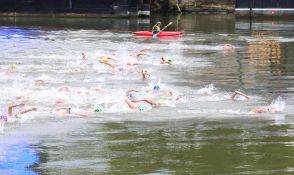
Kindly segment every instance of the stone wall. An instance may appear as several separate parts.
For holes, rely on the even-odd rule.
[[[181,12],[200,12],[207,13],[205,12],[212,13],[224,12],[226,13],[230,12],[234,12],[236,0],[151,0],[151,10],[156,11],[160,11]]]

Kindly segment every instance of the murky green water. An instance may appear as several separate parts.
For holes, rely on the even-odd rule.
[[[18,74],[19,79],[16,84],[1,79],[2,96],[1,109],[5,106],[14,90],[24,84],[20,83],[43,74],[59,79],[66,78],[74,82],[72,86],[76,88],[83,87],[87,88],[96,83],[104,87],[121,90],[142,86],[142,83],[129,79],[86,71],[82,73],[73,73],[60,67],[71,58],[75,61],[81,52],[94,55],[101,52],[106,53],[117,51],[125,57],[127,50],[135,51],[142,48],[151,48],[151,61],[146,60],[146,64],[163,84],[177,91],[184,99],[174,106],[157,108],[147,112],[112,112],[81,118],[74,117],[63,118],[41,115],[23,123],[9,124],[0,136],[0,174],[151,174],[293,174],[294,168],[294,126],[293,96],[294,72],[294,21],[290,19],[256,19],[251,23],[245,19],[237,19],[232,15],[225,16],[191,15],[176,16],[152,16],[151,21],[147,19],[54,19],[24,18],[20,19],[6,18],[0,19],[1,61],[2,68],[11,63],[17,61],[21,70]],[[148,40],[131,36],[128,31],[147,30],[157,19],[166,25],[170,20],[175,23],[168,29],[185,31],[185,36],[179,38]],[[269,104],[280,95],[286,107],[281,112],[265,114],[249,114],[251,108]],[[230,101],[223,96],[240,88],[252,98],[248,101]],[[178,62],[174,67],[162,66],[157,62],[161,55],[175,57]],[[216,88],[212,96],[199,95],[196,91],[212,83]],[[221,44],[230,43],[236,47],[233,51],[223,50]],[[40,105],[46,100],[46,96],[36,96],[36,103]],[[26,87],[30,92],[38,94],[38,90]],[[81,103],[91,104],[90,100],[81,99]],[[54,91],[50,89],[45,90],[52,95]],[[103,76],[109,80],[104,82]]]

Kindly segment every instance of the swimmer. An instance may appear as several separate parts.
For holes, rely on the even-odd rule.
[[[141,74],[142,75],[142,79],[146,79],[150,77],[150,74],[149,74],[147,69],[141,69],[143,70],[133,71],[129,71],[129,74],[133,73],[136,74]]]
[[[146,79],[150,77],[150,74],[149,74],[147,69],[144,69],[138,72],[139,73],[142,75],[142,79]]]
[[[230,94],[229,99],[234,100],[239,100],[240,98],[241,97],[245,97],[248,101],[249,97],[243,93],[239,92],[240,91],[236,91],[231,95]]]
[[[144,107],[139,105],[135,105],[134,103],[143,102],[145,102],[153,107],[159,106],[159,103],[157,103],[154,101],[150,99],[145,99],[135,100],[131,100],[131,101],[127,99],[125,101],[130,109],[138,111],[144,111],[148,109]]]
[[[150,99],[142,98],[142,99],[135,100],[137,99],[135,99],[131,100],[132,103],[145,102],[149,104],[153,107],[156,107],[160,105],[160,104]]]
[[[62,92],[69,92],[70,90],[68,86],[63,86],[57,89],[59,90],[57,91]]]
[[[13,75],[13,71],[17,68],[17,64],[13,63],[10,68],[9,68],[5,71],[5,75],[6,75],[11,78]]]
[[[139,90],[134,90],[134,89],[129,90],[126,92],[126,95],[129,99],[135,99],[136,97],[135,93],[141,92]],[[134,92],[136,92],[134,93]]]
[[[99,87],[95,87],[97,88],[93,88],[94,91],[102,94],[107,93],[108,93],[110,92],[106,89]]]
[[[138,52],[141,52],[152,51],[150,50],[152,49],[143,49]]]
[[[115,55],[116,54],[112,54],[112,56],[105,56],[100,59],[105,59],[115,61],[117,61],[117,59]]]
[[[163,57],[161,57],[160,65],[161,64],[167,64],[172,65],[174,61],[174,59],[172,58],[166,59]]]
[[[165,93],[166,96],[168,97],[172,97],[175,101],[179,101],[180,100],[180,96],[176,95],[170,90],[166,90]]]
[[[279,111],[275,106],[273,106],[269,105],[269,106],[262,107],[250,109],[252,110],[249,112],[257,114],[258,113],[273,113]]]
[[[55,103],[56,104],[61,105],[59,104],[64,104],[66,103],[62,100],[56,100]]]
[[[230,44],[225,44],[221,46],[223,47],[222,48],[225,50],[231,50],[235,49],[235,46],[234,46]]]
[[[96,113],[104,111],[104,108],[100,105],[95,105],[94,108],[94,112]]]
[[[134,56],[138,58],[138,57],[146,55],[144,56],[151,56],[145,52],[151,49],[143,49],[141,50],[138,52],[134,52],[136,53],[131,54],[131,56]]]
[[[128,61],[127,66],[137,66],[142,64],[139,63],[133,63],[129,62]]]
[[[13,73],[11,69],[9,69],[5,71],[5,75],[11,78],[13,76],[12,72]]]
[[[88,111],[73,109],[70,107],[58,107],[60,108],[56,108],[55,111],[60,115],[64,116],[73,115],[81,117],[86,117],[88,113],[86,112]]]
[[[160,90],[160,86],[158,85],[154,85],[153,88],[153,93],[156,92],[158,92]]]
[[[172,91],[168,89],[162,90],[161,89],[160,85],[154,85],[151,90],[151,87],[144,87],[144,88],[139,90],[135,89],[128,90],[126,94],[130,99],[134,98],[137,96],[132,92],[134,92],[138,93],[142,91],[149,94],[162,94],[159,92],[163,92],[162,95],[165,95],[163,96],[170,98],[171,96],[174,100],[178,101],[180,98],[180,96],[175,95]]]
[[[2,115],[4,114],[0,115],[0,123],[2,127],[4,123],[8,121],[8,119],[7,115]]]
[[[27,101],[30,97],[25,95],[18,95],[20,96],[15,96],[15,99],[18,100],[23,100]]]
[[[99,60],[99,62],[108,66],[112,69],[115,69],[117,67],[115,65],[110,63],[111,58],[109,57],[104,57],[103,59]]]
[[[249,100],[249,96],[248,96],[245,94],[241,92],[236,90],[237,91],[235,91],[231,94],[225,94],[227,95],[219,94],[221,95],[220,99],[221,98],[232,100]],[[201,95],[214,96],[215,94],[214,95],[215,88],[213,84],[211,84],[209,85],[204,88],[198,90],[197,93],[197,94]],[[217,95],[218,97],[218,94]]]
[[[35,80],[32,82],[36,85],[41,85],[45,83],[45,81],[43,80]]]
[[[13,70],[17,68],[17,64],[13,63],[11,66],[11,70],[12,68]]]
[[[34,111],[38,110],[36,109],[38,108],[32,108],[16,112],[17,113],[13,113],[13,109],[17,107],[24,106],[26,105],[23,103],[19,103],[21,104],[17,104],[8,106],[8,117],[15,117],[15,118],[19,115]]]
[[[150,55],[143,52],[140,52],[136,54],[136,57],[145,56],[143,55],[147,56],[151,56]]]

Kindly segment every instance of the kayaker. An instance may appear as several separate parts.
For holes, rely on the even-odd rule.
[[[152,29],[152,33],[155,34],[159,32],[160,32],[160,30],[161,22],[157,22],[153,27]]]

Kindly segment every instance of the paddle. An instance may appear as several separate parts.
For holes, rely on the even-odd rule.
[[[167,25],[161,30],[157,33],[153,35],[153,38],[157,38],[157,35],[163,31],[173,23],[174,22],[171,22]]]

